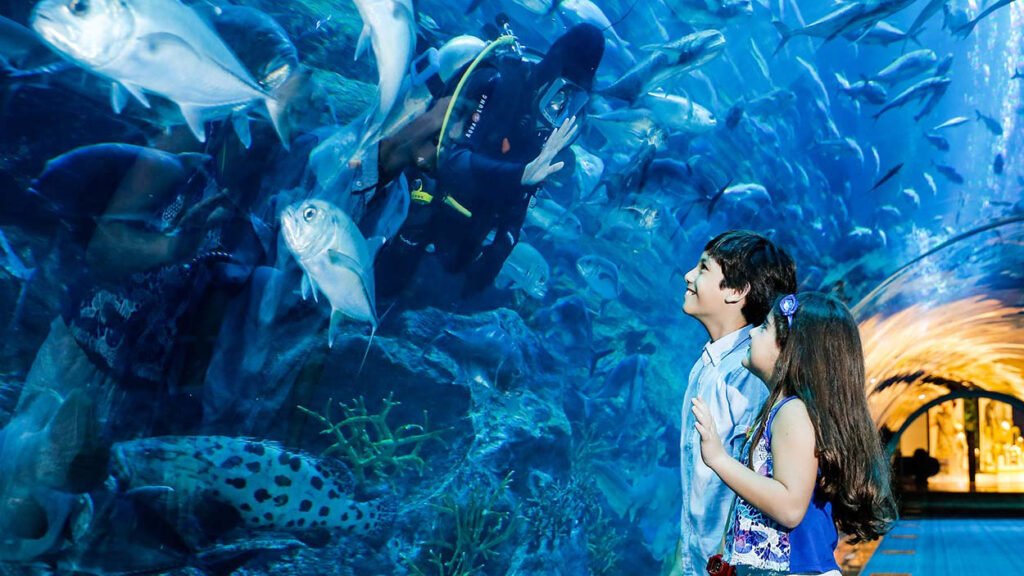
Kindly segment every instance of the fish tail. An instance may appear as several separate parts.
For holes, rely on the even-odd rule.
[[[779,43],[773,53],[773,56],[778,54],[784,46],[793,36],[794,32],[780,20],[772,20],[772,23],[781,36]]]

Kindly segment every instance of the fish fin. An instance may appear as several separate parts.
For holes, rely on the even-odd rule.
[[[265,102],[271,122],[285,150],[290,150],[290,135],[287,124],[286,117],[286,113],[287,107],[285,103],[273,97],[267,97]]]
[[[195,152],[183,152],[177,154],[177,157],[188,170],[196,170],[210,162],[212,159],[211,155]]]
[[[334,249],[327,249],[328,257],[332,264],[343,266],[352,270],[362,277],[365,275],[362,265],[356,260]]]
[[[332,309],[329,321],[329,325],[328,340],[329,348],[333,348],[333,343],[337,330],[337,326],[342,320],[343,316],[340,310]]]
[[[358,60],[361,55],[365,52],[371,40],[371,31],[369,25],[364,25],[361,31],[354,54],[354,60]]]
[[[383,247],[387,240],[384,236],[374,236],[367,239],[367,243],[370,254],[370,261],[375,261],[380,249]]]
[[[111,104],[112,108],[116,114],[120,114],[126,105],[127,103],[127,91],[118,82],[113,82],[111,85]]]
[[[147,98],[139,87],[129,84],[121,84],[122,87],[137,100],[147,109],[151,108],[151,104],[149,102]]]
[[[206,139],[205,128],[201,112],[198,108],[182,106],[181,111],[187,125],[199,142],[205,143]]]
[[[367,359],[369,350],[372,344],[377,328],[376,324],[371,327],[371,333],[358,370],[357,372],[357,376],[361,373]]]
[[[301,286],[301,293],[303,300],[307,300],[311,293],[314,301],[314,302],[318,303],[318,288],[308,273],[304,273],[302,277]]]
[[[246,150],[250,149],[252,143],[252,139],[250,130],[249,119],[243,111],[232,115],[232,125],[236,134],[243,146]]]
[[[150,497],[160,495],[160,496],[171,493],[175,491],[173,487],[164,485],[147,485],[130,489],[123,494],[132,498],[140,497]]]
[[[94,401],[82,390],[76,389],[67,396],[47,426],[47,436],[50,440],[40,456],[37,471],[46,485],[73,493],[84,493],[102,484],[106,479],[110,456],[109,445],[102,441],[100,427]]]
[[[190,53],[196,58],[202,60],[209,60],[209,58],[204,57],[194,46],[180,36],[176,34],[168,32],[156,32],[138,37],[137,41],[143,43],[143,48],[151,58],[159,60],[162,57],[168,56],[166,50],[183,49]]]

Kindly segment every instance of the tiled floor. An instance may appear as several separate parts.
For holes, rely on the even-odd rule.
[[[958,519],[926,519],[901,521],[883,540],[861,573],[862,576],[957,576],[971,574],[1024,574],[1024,519]]]

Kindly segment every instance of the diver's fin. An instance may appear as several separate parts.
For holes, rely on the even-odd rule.
[[[201,112],[197,108],[182,106],[181,111],[187,125],[199,142],[205,143],[206,139],[205,128]]]

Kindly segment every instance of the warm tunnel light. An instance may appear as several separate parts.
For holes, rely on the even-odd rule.
[[[975,392],[1005,395],[1024,400],[1024,217],[993,222],[951,239],[902,267],[852,309],[860,325],[866,364],[867,393],[871,412],[877,426],[896,432],[918,408],[952,393]]]

